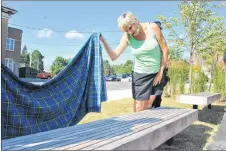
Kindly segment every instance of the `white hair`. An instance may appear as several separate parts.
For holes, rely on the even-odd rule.
[[[119,16],[118,21],[118,26],[121,31],[123,31],[123,28],[134,23],[137,23],[138,21],[136,18],[131,12],[128,11],[123,13]]]

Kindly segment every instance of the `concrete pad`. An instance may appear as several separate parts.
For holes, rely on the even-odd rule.
[[[226,150],[226,111],[224,115],[224,116],[220,125],[218,132],[216,134],[213,139],[214,139],[214,142],[209,145],[208,144],[207,150]]]

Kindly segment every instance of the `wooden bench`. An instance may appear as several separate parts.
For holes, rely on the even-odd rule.
[[[84,124],[63,128],[58,129],[20,137],[8,139],[2,141],[2,150],[152,150],[159,146],[174,136],[182,131],[189,126],[198,119],[198,111],[193,109],[187,109],[169,108],[161,107],[150,110],[147,110],[140,112],[122,115],[122,116],[115,117]]]
[[[185,104],[191,104],[193,105],[193,109],[197,109],[198,107],[198,105],[208,105],[208,108],[211,109],[211,104],[215,101],[219,100],[221,97],[220,93],[216,93],[204,92],[200,92],[202,93],[198,93],[188,94],[178,95],[176,99],[177,101],[177,102]]]

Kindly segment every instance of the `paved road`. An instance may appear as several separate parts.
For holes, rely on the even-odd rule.
[[[120,90],[126,90],[131,89],[131,82],[119,81],[107,81],[106,83],[107,91]],[[24,80],[28,82],[30,82],[36,84],[41,84],[49,80],[43,79],[28,78],[24,78],[21,80]]]
[[[116,81],[112,82],[108,81],[107,80],[106,85],[108,91],[117,90],[126,90],[131,89],[131,82],[124,82],[126,81],[120,82],[121,81],[115,82]]]
[[[131,86],[131,82],[120,81],[116,82],[117,81],[111,82],[112,81],[108,81],[106,82],[107,92],[107,97],[108,97],[107,99],[108,101],[124,99],[125,98],[131,98],[132,96]],[[26,78],[27,79],[22,79],[22,80],[36,84],[41,84],[48,81],[49,80],[42,79]]]

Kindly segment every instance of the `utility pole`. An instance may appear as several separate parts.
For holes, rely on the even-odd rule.
[[[30,66],[31,68],[32,58],[32,50],[31,48],[30,59]]]
[[[39,57],[37,60],[37,69],[39,72]]]

